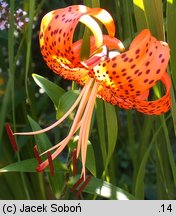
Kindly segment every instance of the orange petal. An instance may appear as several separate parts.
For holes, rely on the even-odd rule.
[[[132,109],[132,104],[133,106],[132,102],[123,98],[122,99],[120,94],[119,96],[117,92],[110,89],[111,88],[103,87],[101,86],[98,92],[97,97],[104,100],[113,105],[120,107],[124,109]]]
[[[147,91],[142,95],[132,98],[118,94],[118,92],[113,90],[106,87],[101,87],[98,93],[98,97],[107,101],[114,105],[118,106],[125,109],[131,109],[133,108],[140,112],[150,115],[158,115],[162,114],[166,112],[170,109],[171,104],[170,91],[171,86],[171,82],[170,78],[166,72],[165,72],[161,80],[165,87],[166,91],[165,95],[159,99],[157,100],[151,101],[147,101],[148,91]]]
[[[136,105],[136,110],[139,110],[137,111],[142,112],[149,115],[154,115],[152,114],[158,115],[162,114],[166,112],[170,109],[171,105],[170,90],[171,86],[171,82],[170,78],[167,73],[165,73],[162,78],[161,80],[164,85],[165,85],[166,91],[165,95],[161,98],[157,100],[153,101],[144,101],[136,99],[135,103]]]
[[[169,58],[169,47],[165,44],[163,44],[155,39],[147,30],[144,30],[135,38],[130,47],[130,50],[126,52],[116,56],[110,59],[110,58],[101,63],[101,64],[94,67],[94,75],[98,81],[100,81],[105,86],[114,90],[118,91],[121,95],[129,97],[129,95],[134,96],[138,96],[154,85],[162,76],[165,71],[168,64]]]
[[[78,76],[76,74],[76,79],[73,75],[77,69],[77,71],[84,69],[86,71],[85,65],[81,63],[78,52],[74,50],[73,41],[73,33],[80,20],[92,30],[95,39],[94,42],[95,42],[94,46],[97,48],[103,44],[103,38],[101,30],[98,26],[97,22],[90,17],[90,15],[97,18],[104,24],[108,31],[110,35],[114,35],[115,31],[115,26],[113,22],[112,18],[105,10],[98,8],[94,9],[81,5],[74,5],[63,9],[59,9],[51,12],[46,15],[42,20],[40,32],[40,41],[41,51],[45,61],[50,68],[60,75],[65,77],[69,79],[77,80]],[[71,69],[74,68],[73,73],[69,74],[69,69]],[[101,15],[106,15],[106,19]],[[63,68],[67,70],[63,73]]]
[[[136,68],[135,69],[137,63],[141,62],[142,65],[145,61],[147,48],[146,45],[151,39],[151,34],[147,31],[145,35],[143,32],[138,35],[140,36],[136,36],[141,38],[141,34],[143,36],[143,40],[141,39],[140,43],[134,48],[128,51],[121,54],[108,59],[103,62],[95,67],[94,68],[95,77],[100,81],[104,83],[107,87],[114,87],[115,89],[119,89],[122,85],[126,84],[130,79],[131,82],[132,77],[136,76],[135,72]],[[133,39],[136,40],[138,39]]]
[[[107,11],[100,8],[91,8],[90,11],[90,15],[92,15],[98,19],[99,20],[104,24],[107,30],[109,35],[112,37],[115,35],[115,25],[113,20],[111,16]]]

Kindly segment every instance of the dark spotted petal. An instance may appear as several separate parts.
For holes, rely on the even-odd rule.
[[[148,114],[160,114],[169,110],[170,106],[170,94],[169,90],[171,85],[170,80],[166,73],[166,70],[170,56],[169,52],[169,48],[167,44],[156,40],[147,29],[141,32],[133,41],[130,46],[129,51],[117,55],[112,58],[106,59],[98,65],[94,67],[93,74],[95,76],[96,80],[102,83],[102,87],[98,93],[99,97],[113,104],[121,107],[126,109],[135,108],[139,111]],[[166,95],[160,99],[154,102],[148,102],[147,100],[150,88],[154,86],[158,80],[162,81],[166,88]],[[155,105],[158,108],[154,108]]]
[[[73,41],[73,37],[74,31],[79,22],[82,22],[90,28],[93,33],[94,39],[92,39],[91,47],[92,52],[103,44],[103,36],[100,28],[98,24],[91,16],[95,17],[103,23],[107,29],[108,33],[112,39],[115,33],[115,26],[112,18],[109,13],[104,10],[100,8],[91,8],[81,5],[74,5],[69,7],[61,9],[55,10],[45,15],[41,22],[40,35],[40,44],[41,50],[43,57],[47,64],[53,71],[67,79],[75,80],[80,83],[84,83],[87,78],[83,78],[88,71],[88,70],[85,64],[80,61],[80,52],[77,52],[80,48],[81,41],[74,44]],[[117,43],[116,47],[123,45]]]

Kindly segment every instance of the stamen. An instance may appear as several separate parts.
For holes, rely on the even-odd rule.
[[[82,183],[84,179],[83,180],[83,175],[82,177],[78,179],[76,183],[75,183],[71,189],[71,193],[72,192],[75,190],[76,190],[77,187]]]
[[[76,149],[74,149],[72,153],[73,163],[73,176],[76,176],[77,170],[77,162],[76,153]]]
[[[34,153],[37,160],[40,165],[42,162],[41,158],[39,154],[37,146],[35,144],[34,149]]]
[[[82,162],[82,167],[83,165],[82,171],[83,177],[85,181],[85,170],[86,156],[88,139],[91,121],[91,119],[96,98],[97,92],[100,84],[96,82],[94,84],[93,84],[94,79],[90,78],[90,79],[86,85],[85,84],[84,94],[82,98],[79,106],[74,120],[71,128],[69,133],[67,137],[56,145],[41,154],[40,156],[56,148],[58,149],[51,155],[52,160],[54,160],[63,150],[79,128],[80,128],[78,145],[77,148],[77,158],[79,155],[80,150],[81,150]],[[48,164],[49,166],[49,162],[50,161],[46,160],[39,165],[37,169],[39,170],[39,171],[44,169]],[[92,83],[94,88],[91,88],[91,87]]]
[[[80,150],[81,148],[82,166],[82,171],[85,181],[85,170],[86,156],[88,140],[89,132],[90,128],[91,120],[92,115],[95,102],[98,89],[100,84],[96,82],[95,82],[93,87],[92,90],[90,97],[87,104],[82,118],[82,122],[84,122],[84,124],[81,124],[80,132],[77,150],[77,157],[79,156]]]
[[[85,104],[86,103],[88,103],[85,110],[82,118],[82,122],[84,122],[82,125],[81,123],[81,128],[85,127],[83,126],[87,127],[87,124],[84,124],[86,123],[85,121],[85,117],[86,117],[85,113],[92,114],[89,109],[90,104],[89,106],[88,104],[92,103],[94,106],[95,100],[93,100],[92,93],[93,92],[95,91],[95,95],[97,92],[97,90],[95,90],[95,86],[91,91],[91,93],[90,97],[86,98]],[[81,144],[82,138],[81,134],[82,136],[82,129],[80,129],[79,138],[77,150],[77,158],[79,155]]]
[[[88,176],[80,188],[76,194],[76,195],[78,198],[84,189],[85,189],[92,177],[93,176]]]
[[[17,152],[18,151],[18,147],[14,136],[13,133],[12,129],[11,128],[10,124],[7,123],[5,126],[6,130],[10,140],[10,142],[14,151]]]
[[[67,137],[55,146],[53,147],[41,154],[42,156],[45,153],[54,149],[57,147],[59,148],[51,155],[53,161],[60,153],[61,153],[68,143],[69,141],[80,127],[80,126],[85,123],[81,120],[82,114],[84,112],[87,101],[91,98],[89,97],[91,90],[91,86],[94,81],[91,77],[84,87],[84,94],[81,101],[79,106],[70,131]],[[48,164],[48,160],[46,160],[39,165],[41,166],[38,166],[38,170],[44,169]]]
[[[47,153],[48,162],[49,162],[50,173],[53,177],[54,173],[54,167],[52,159],[51,154],[50,152]]]
[[[40,156],[44,155],[44,154],[48,153],[48,152],[60,147],[61,146],[66,142],[67,142],[68,138],[67,136],[65,139],[64,139],[60,142],[54,146],[40,154]]]

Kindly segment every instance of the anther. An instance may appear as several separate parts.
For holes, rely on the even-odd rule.
[[[53,161],[51,155],[51,153],[49,152],[47,152],[47,156],[49,164],[50,172],[51,175],[54,175],[54,168]]]
[[[7,123],[5,126],[7,133],[11,143],[13,149],[16,153],[18,151],[18,147],[16,141],[12,130],[10,124]]]
[[[76,195],[78,198],[84,189],[85,189],[92,177],[93,176],[88,176],[82,185],[79,189],[77,193],[76,194]]]
[[[38,162],[38,164],[41,164],[42,162],[41,158],[39,154],[37,146],[35,144],[33,151],[34,149],[34,153],[36,158]]]
[[[75,183],[71,189],[71,192],[75,191],[78,187],[84,180],[84,179],[83,175],[82,177],[78,179],[76,183]]]

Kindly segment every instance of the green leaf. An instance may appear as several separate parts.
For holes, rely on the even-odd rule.
[[[163,5],[162,0],[143,0],[145,9],[145,12],[148,24],[149,27],[152,32],[152,34],[158,38],[158,39],[163,40],[164,40],[164,27],[163,10]]]
[[[175,187],[176,185],[176,165],[174,155],[171,144],[169,137],[169,131],[167,127],[166,120],[164,116],[160,116],[161,123],[164,133],[165,141],[168,155],[170,164],[170,167],[172,171],[174,182]]]
[[[144,183],[145,173],[145,169],[147,165],[149,154],[153,145],[154,139],[156,139],[156,137],[158,133],[154,133],[156,134],[153,136],[152,142],[150,139],[152,131],[152,126],[154,123],[153,118],[148,116],[145,116],[143,120],[143,125],[140,125],[140,129],[141,131],[145,131],[145,133],[139,133],[140,137],[139,138],[139,147],[137,150],[136,148],[134,149],[138,151],[138,153],[136,157],[138,163],[136,163],[136,166],[134,172],[135,179],[134,186],[135,196],[139,199],[144,199]]]
[[[29,159],[13,163],[2,168],[0,168],[0,173],[11,172],[36,172],[36,167],[38,164],[37,160],[34,158],[30,159]],[[63,168],[62,168],[57,172],[61,173],[66,172],[66,170],[63,165]],[[49,168],[47,167],[45,170],[45,172],[50,172]]]
[[[107,168],[111,159],[113,153],[116,145],[117,138],[118,132],[117,117],[115,107],[108,103],[105,103],[105,111],[106,117],[107,133],[108,143],[107,149],[108,147],[108,152],[106,160],[106,164],[105,168]]]
[[[35,141],[38,147],[39,151],[40,153],[41,151],[41,153],[52,147],[52,145],[48,137],[45,133],[41,133],[41,134],[34,135]],[[42,129],[38,124],[38,123],[33,120],[29,115],[28,118],[28,119],[31,126],[33,132],[34,131],[40,130]]]
[[[140,165],[136,179],[135,186],[135,195],[137,198],[138,199],[144,199],[144,184],[145,170],[148,160],[150,151],[151,151],[153,144],[153,142],[151,142],[146,151],[140,164]]]
[[[105,167],[107,155],[106,143],[105,134],[105,119],[104,106],[104,102],[101,100],[97,99],[96,102],[96,116],[98,132],[100,144],[100,147],[102,155],[104,165]]]
[[[155,132],[149,145],[148,146],[148,141],[147,143],[146,140],[145,136],[147,129],[143,129],[142,131],[146,131],[145,132],[143,136],[143,142],[146,142],[144,150],[138,153],[141,155],[142,155],[142,160],[138,160],[140,161],[140,165],[138,171],[135,182],[135,195],[137,199],[144,199],[144,185],[145,171],[149,157],[151,150],[154,144],[158,142],[156,139],[158,138],[160,140],[161,138],[160,134],[158,133],[163,133],[165,139],[163,144],[166,144],[166,147],[170,164],[169,164],[171,168],[174,180],[174,184],[175,182],[176,177],[175,172],[176,174],[176,168],[174,160],[173,154],[170,143],[168,131],[166,125],[166,123],[169,118],[169,115],[166,120],[164,117],[165,116],[160,116],[161,122],[160,121],[160,126]],[[147,123],[149,123],[148,127],[152,128],[152,121]],[[164,167],[162,167],[163,170],[165,166],[167,166],[168,165],[165,159],[164,158],[164,163],[166,163]],[[163,131],[160,130],[163,129]],[[161,141],[159,141],[160,142],[161,144]],[[166,175],[166,170],[165,173]],[[146,147],[147,145],[147,149]]]
[[[133,0],[134,10],[135,19],[138,32],[139,31],[140,31],[147,27],[148,27],[148,26],[145,13],[144,4],[143,0],[139,1],[140,0]]]
[[[65,92],[64,89],[63,89],[54,83],[43,77],[36,74],[31,75],[33,76],[34,80],[38,86],[40,86],[47,94],[53,102],[54,103],[56,108],[58,107],[58,103],[60,98],[64,93]]]
[[[62,95],[58,102],[57,111],[57,119],[61,118],[72,106],[76,100],[79,95],[79,91],[75,90],[72,90],[68,91]]]
[[[171,109],[172,113],[172,116],[174,124],[173,123],[174,128],[175,136],[176,134],[176,111],[175,106],[176,108],[176,102],[175,98],[174,89],[176,89],[176,63],[175,59],[176,53],[176,45],[175,41],[176,37],[176,25],[173,25],[173,20],[176,20],[176,0],[167,0],[166,11],[166,23],[167,37],[167,41],[169,45],[170,49],[170,69],[169,73],[172,78],[173,84],[173,85],[171,88],[172,105]]]
[[[90,38],[91,32],[89,28],[85,27],[84,35],[83,36],[83,40],[81,48],[81,55],[80,53],[81,59],[82,61],[89,58],[90,52]]]
[[[114,185],[102,180],[94,177],[93,176],[84,190],[84,192],[90,193],[91,194],[100,196],[108,199],[115,200],[134,200],[135,198],[133,195],[126,191],[118,187],[114,186]],[[70,185],[74,185],[74,184],[78,179],[78,175],[77,178],[71,178],[70,182],[69,183]]]
[[[134,31],[133,18],[133,14],[132,5],[131,1],[127,0],[123,0],[123,5],[122,3],[121,7],[123,11],[122,22],[123,26],[125,26],[125,28],[123,28],[123,39],[125,39],[129,38],[130,40],[131,41],[133,37]]]
[[[26,94],[30,102],[28,83],[28,78],[30,66],[31,60],[31,48],[33,32],[33,25],[35,13],[35,2],[36,4],[35,0],[31,0],[29,3],[29,18],[30,22],[28,24],[26,39],[27,41],[26,46],[27,44],[26,50],[26,54],[25,71],[25,84]]]
[[[164,40],[164,33],[163,22],[164,24],[163,15],[163,5],[161,0],[133,0],[135,17],[136,19],[137,29],[140,31],[145,28],[149,28],[152,32],[152,34],[161,40]]]

